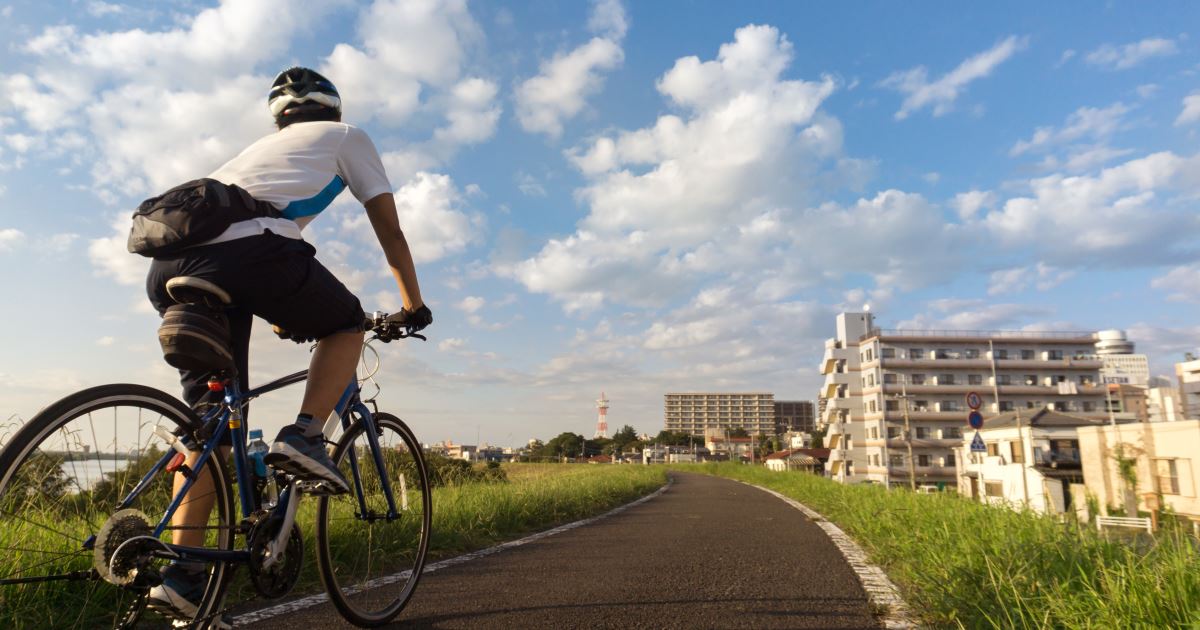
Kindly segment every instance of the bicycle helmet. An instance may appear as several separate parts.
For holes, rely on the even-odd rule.
[[[268,96],[268,105],[278,124],[288,117],[327,110],[333,110],[329,113],[341,114],[341,101],[336,87],[325,77],[313,70],[297,66],[284,70],[275,78]]]

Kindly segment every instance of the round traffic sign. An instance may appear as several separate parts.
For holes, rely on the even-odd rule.
[[[982,399],[980,395],[976,392],[972,391],[967,394],[966,398],[967,406],[974,410],[979,409],[982,405]]]
[[[968,422],[971,428],[978,430],[982,428],[983,424],[983,417],[981,413],[973,410],[968,416]]]

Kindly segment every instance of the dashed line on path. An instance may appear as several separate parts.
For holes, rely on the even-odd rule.
[[[884,628],[891,630],[914,629],[919,627],[913,621],[907,606],[901,597],[896,586],[879,567],[869,562],[866,552],[836,525],[814,510],[795,500],[769,488],[743,481],[742,483],[773,495],[799,510],[823,530],[843,555],[860,580],[872,606],[880,612],[880,620]]]
[[[427,565],[423,570],[422,575],[446,568],[467,563],[506,550],[533,542],[564,532],[596,522],[653,499],[661,495],[672,485],[673,481],[669,477],[667,483],[653,493],[599,515],[566,524],[516,540],[507,542],[488,548],[454,557]],[[239,615],[228,620],[235,627],[240,627],[321,604],[329,601],[328,595],[324,592]],[[412,571],[405,571],[372,580],[354,591],[368,590],[403,580],[407,580]]]

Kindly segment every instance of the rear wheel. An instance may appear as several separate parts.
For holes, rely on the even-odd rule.
[[[171,447],[155,432],[156,427],[182,435],[194,428],[197,418],[183,403],[161,391],[137,385],[106,385],[78,392],[49,406],[23,426],[0,452],[0,591],[0,628],[112,628],[132,625],[142,613],[148,586],[144,574],[123,587],[109,583],[95,569],[95,546],[118,545],[123,538],[145,533],[157,525],[172,499],[174,474],[161,470],[148,479],[146,487],[108,528],[104,527],[120,503],[167,454]],[[227,478],[216,456],[205,465],[215,479],[215,506],[206,529],[206,546],[232,549],[232,505]],[[208,567],[206,592],[197,617],[202,619],[216,610],[228,571],[222,563]],[[172,529],[170,525],[160,538],[169,543]]]
[[[418,583],[425,561],[431,527],[431,494],[422,450],[412,431],[398,418],[382,412],[373,416],[384,475],[380,475],[363,418],[358,418],[343,436],[333,454],[333,459],[352,486],[350,493],[321,497],[318,504],[317,539],[321,578],[331,600],[345,619],[359,626],[368,627],[382,625],[394,619],[409,601]],[[384,490],[384,478],[390,486],[395,505],[392,512]]]

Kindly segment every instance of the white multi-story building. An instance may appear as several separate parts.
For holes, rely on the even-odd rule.
[[[1112,329],[1095,333],[1095,352],[1101,359],[1104,365],[1101,371],[1102,381],[1107,384],[1130,385],[1145,388],[1149,386],[1150,375],[1147,355],[1134,353],[1135,344],[1127,339],[1125,331]]]
[[[910,483],[910,475],[917,484],[947,486],[957,483],[956,450],[961,445],[967,416],[966,394],[976,392],[982,400],[981,413],[986,417],[1017,411],[1032,414],[1045,408],[1101,420],[1107,418],[1106,391],[1100,382],[1103,361],[1096,355],[1095,338],[1091,333],[1075,332],[886,330],[876,328],[870,313],[841,313],[837,318],[837,336],[827,341],[820,372],[826,376],[821,396],[827,399],[820,422],[827,427],[831,477],[843,482]],[[911,431],[905,439],[906,422]]]
[[[1151,387],[1146,390],[1147,413],[1149,422],[1174,422],[1184,420],[1184,415],[1178,390],[1174,387],[1167,386],[1163,387]]]
[[[776,428],[774,393],[753,392],[747,393],[718,392],[714,393],[666,393],[664,400],[664,414],[665,428],[670,431],[685,432],[702,437],[707,429],[731,430],[741,428],[751,435],[774,435]]]

